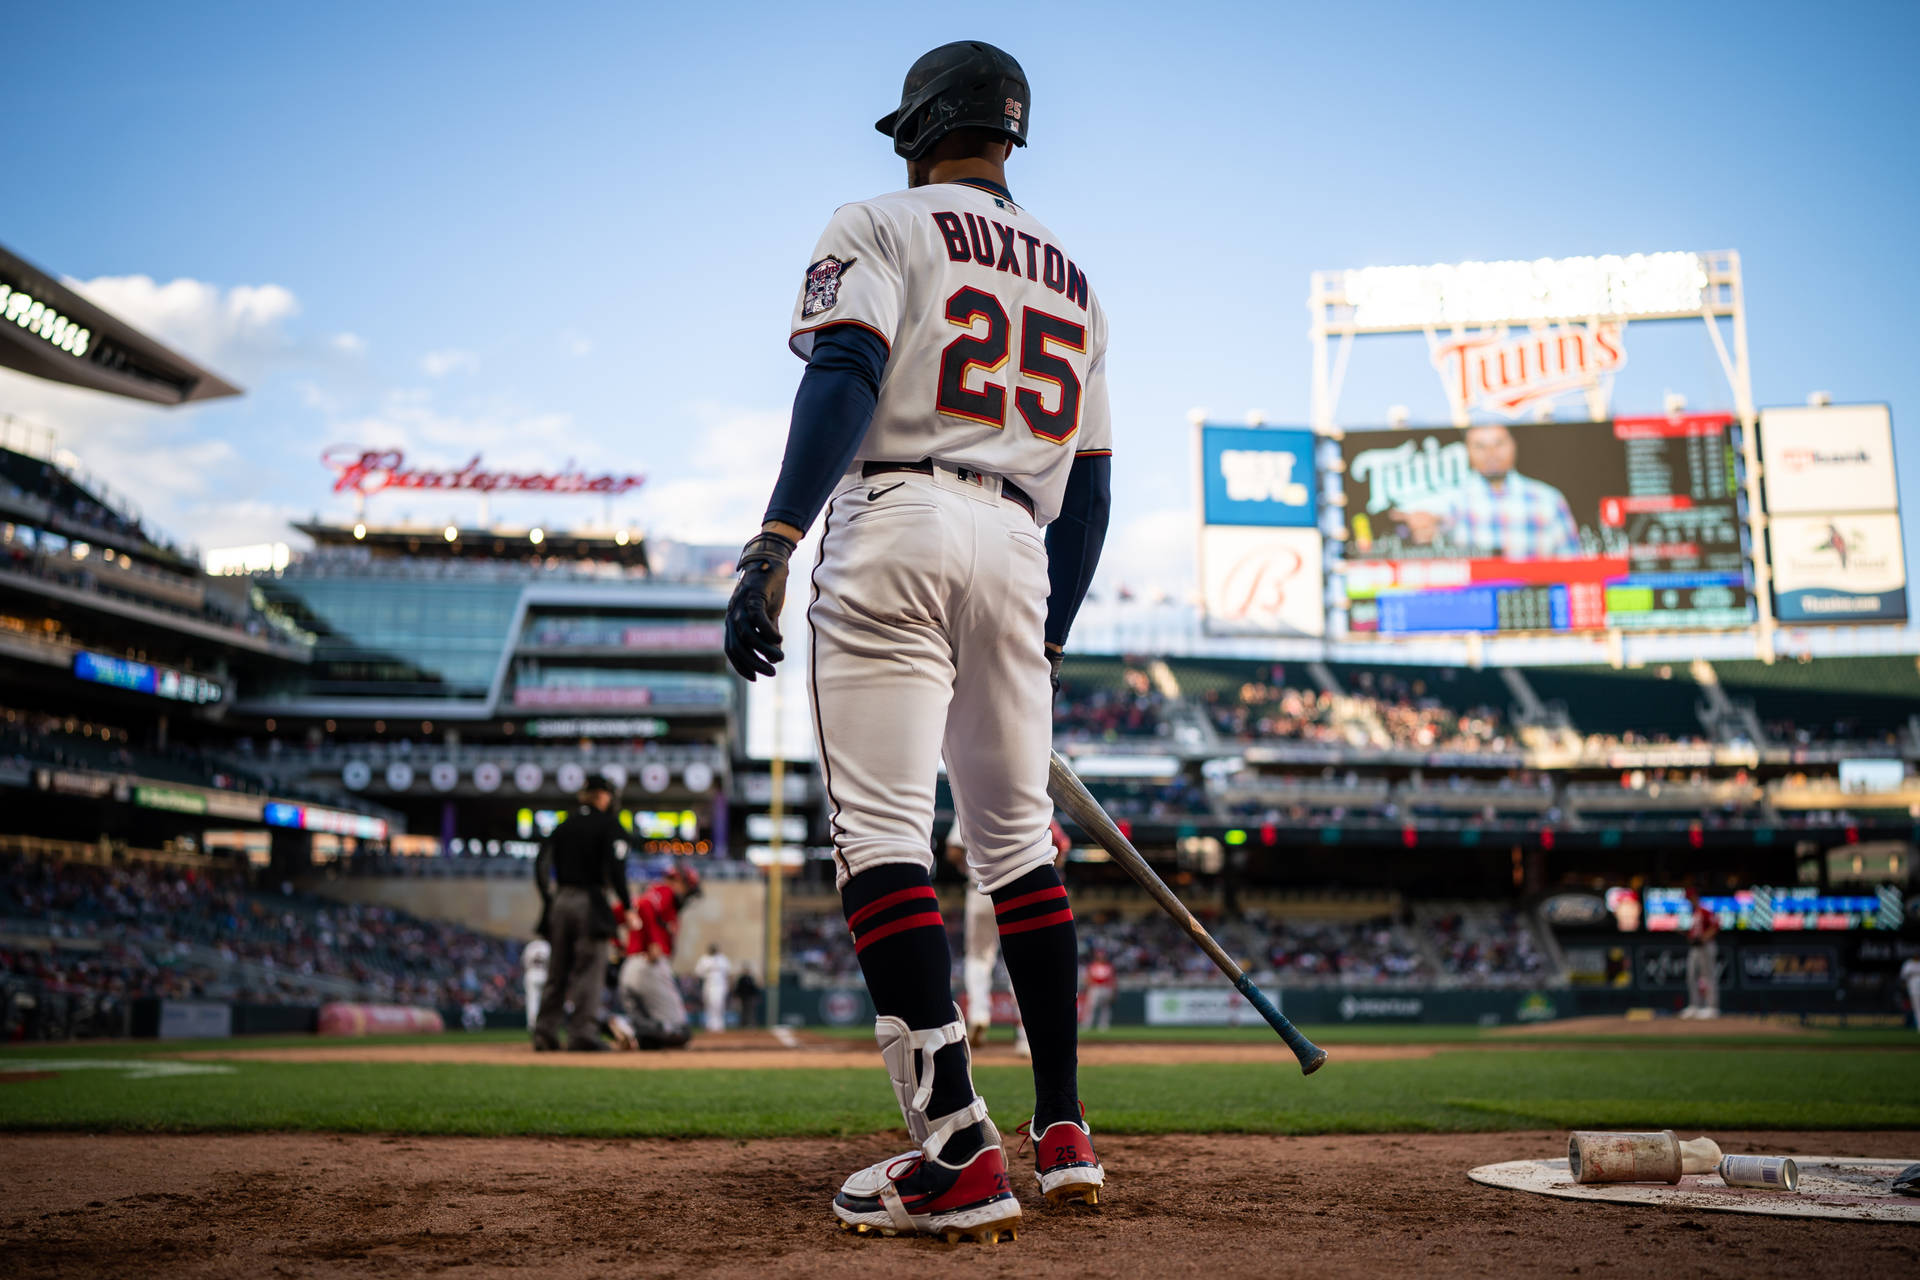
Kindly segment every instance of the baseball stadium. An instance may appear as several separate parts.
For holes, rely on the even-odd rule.
[[[37,217],[0,228],[0,1225],[8,1275],[807,1275],[960,1267],[990,1275],[1466,1276],[1687,1271],[1744,1280],[1920,1271],[1920,634],[1910,617],[1900,468],[1920,456],[1895,423],[1911,370],[1769,361],[1807,325],[1785,253],[1818,263],[1837,231],[1754,223],[1747,252],[1675,246],[1749,233],[1748,221],[1643,218],[1592,244],[1501,222],[1507,253],[1442,218],[1370,222],[1380,258],[1317,212],[1258,264],[1285,297],[1232,295],[1273,337],[1257,382],[1289,413],[1143,412],[1125,334],[1152,295],[1121,248],[1149,222],[1052,191],[1053,236],[1012,201],[1079,106],[1050,82],[1087,80],[1009,34],[1006,51],[917,21],[824,98],[864,129],[816,145],[874,150],[903,193],[832,211],[854,188],[784,213],[768,334],[726,394],[776,405],[728,417],[659,389],[704,314],[632,317],[555,283],[553,333],[474,302],[440,316],[447,342],[379,375],[385,321],[276,285],[209,287],[185,274],[277,279],[275,258],[365,250],[357,305],[417,306],[503,211],[449,226],[435,203],[469,191],[457,146],[413,196],[438,230],[397,250],[259,196],[294,235],[189,235],[233,181],[196,162],[197,191],[107,253]],[[618,78],[586,33],[521,35],[485,19],[448,56],[468,71],[519,65],[595,96]],[[1184,404],[1243,393],[1215,358],[1172,344],[1156,359]],[[949,443],[916,446],[897,409],[924,331],[930,413]],[[518,414],[498,405],[551,384],[626,415],[597,440],[589,407]],[[438,137],[544,138],[456,94],[481,116]],[[230,162],[254,125],[194,116],[211,156]],[[206,16],[149,37],[188,67],[238,56],[181,42]],[[573,248],[544,249],[488,270],[557,281]],[[932,266],[882,226],[925,205]],[[898,252],[905,311],[874,310],[876,266]],[[738,68],[702,25],[654,35]],[[928,617],[954,544],[984,548]],[[28,37],[57,62],[79,39],[52,18]],[[722,167],[663,142],[664,177]],[[1136,537],[1124,508],[1150,490],[1163,507]],[[918,271],[935,273],[928,331],[912,313]],[[993,656],[1031,613],[1024,650]]]

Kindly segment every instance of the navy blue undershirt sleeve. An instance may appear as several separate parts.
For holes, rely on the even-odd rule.
[[[814,334],[811,357],[796,394],[782,468],[762,521],[781,521],[805,531],[825,504],[835,485],[848,469],[865,436],[875,410],[880,382],[888,356],[886,344],[872,331],[854,324],[839,324]]]
[[[1044,640],[1063,647],[1098,565],[1109,522],[1111,457],[1103,454],[1076,457],[1071,467],[1060,514],[1045,530],[1050,588]]]

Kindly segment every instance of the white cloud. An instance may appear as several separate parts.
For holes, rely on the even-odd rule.
[[[251,480],[239,450],[227,440],[200,430],[203,413],[227,411],[228,401],[168,408],[0,370],[0,408],[52,431],[59,449],[76,457],[82,469],[116,493],[125,496],[156,529],[190,544],[203,539],[186,512],[208,494],[250,491]],[[246,382],[294,348],[286,324],[300,312],[299,302],[289,290],[275,284],[224,287],[188,278],[160,284],[147,276],[121,276],[66,283],[113,314],[223,376]]]
[[[786,411],[758,410],[707,403],[692,406],[699,431],[681,476],[649,484],[642,492],[641,506],[650,529],[662,535],[689,542],[744,542],[757,528],[779,470],[788,424]]]
[[[349,332],[343,332],[333,336],[329,341],[329,345],[335,350],[350,355],[357,355],[363,353],[366,348],[366,340],[359,335]]]
[[[1123,583],[1139,598],[1151,599],[1162,592],[1179,601],[1188,598],[1196,588],[1194,514],[1190,508],[1166,508],[1147,512],[1110,527],[1099,572],[1104,595]]]
[[[68,285],[108,311],[222,374],[255,367],[269,354],[286,344],[285,323],[300,312],[299,302],[289,290],[276,284],[234,286],[223,290],[220,286],[184,277],[162,284],[145,275],[65,281]]]
[[[440,378],[457,371],[470,371],[477,366],[477,357],[473,352],[457,349],[442,349],[428,352],[421,358],[420,366],[429,377]]]
[[[277,542],[305,543],[290,527],[293,521],[305,519],[310,513],[307,508],[255,499],[228,499],[191,504],[182,511],[191,534],[190,541],[202,551]]]

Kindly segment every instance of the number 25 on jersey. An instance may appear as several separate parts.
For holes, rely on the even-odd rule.
[[[950,324],[969,330],[944,348],[936,406],[940,413],[1003,429],[1007,423],[1007,386],[991,377],[1005,367],[1013,344],[1012,323],[1004,305],[992,294],[971,286],[956,291],[946,302],[945,315]],[[1050,411],[1040,390],[1025,385],[1016,388],[1013,404],[1034,436],[1062,445],[1078,431],[1082,392],[1080,376],[1063,353],[1086,353],[1086,326],[1029,307],[1022,308],[1018,341],[1020,379],[1057,387],[1057,406]],[[978,389],[969,389],[966,381],[976,368],[984,373]],[[985,335],[976,332],[984,319]]]

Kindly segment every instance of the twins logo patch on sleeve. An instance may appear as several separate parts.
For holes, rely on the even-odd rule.
[[[809,318],[831,310],[838,302],[838,293],[843,276],[856,263],[857,257],[844,260],[831,255],[809,266],[806,275],[806,290],[801,316]]]

